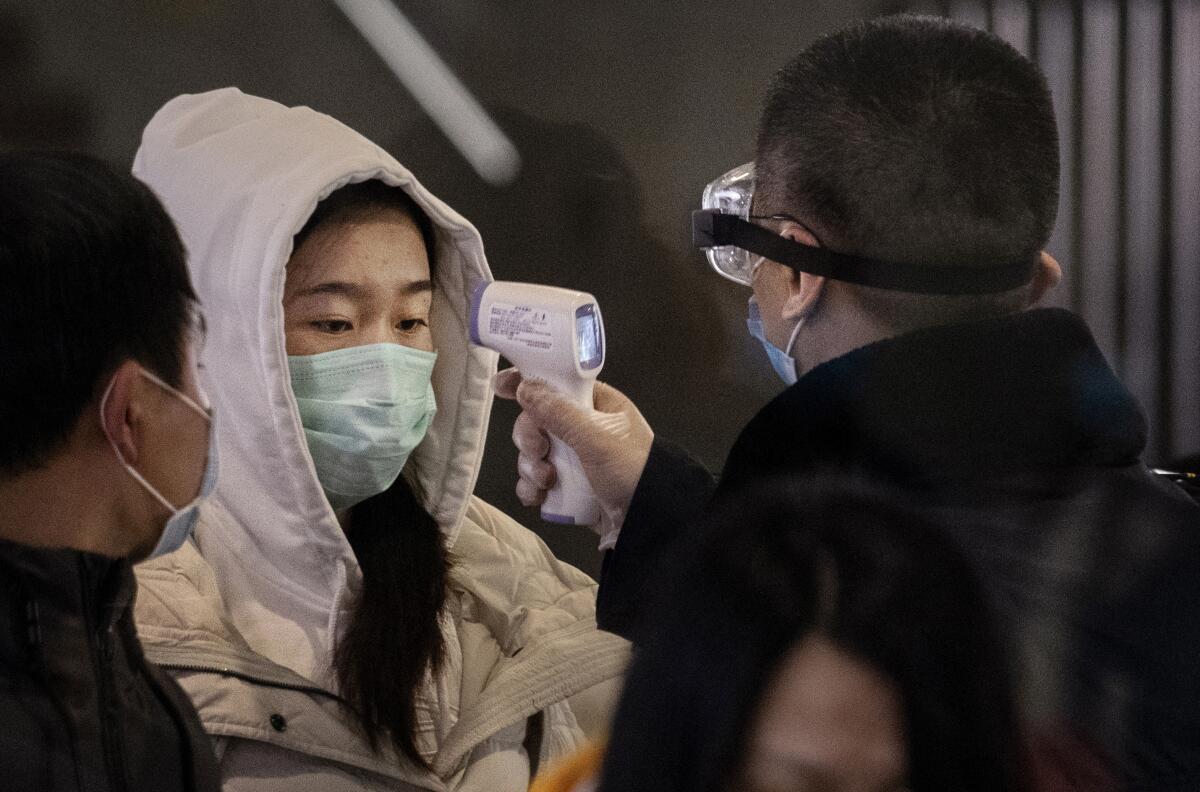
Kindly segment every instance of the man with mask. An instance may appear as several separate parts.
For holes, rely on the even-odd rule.
[[[184,249],[175,228],[155,196],[141,183],[83,155],[8,153],[0,157],[0,454],[0,787],[18,790],[215,790],[220,786],[211,750],[179,686],[144,660],[133,624],[133,562],[175,550],[188,538],[201,501],[214,485],[216,471],[211,416],[197,382],[194,348],[196,299],[186,273]]]
[[[1082,321],[1067,311],[1034,306],[1060,278],[1059,266],[1041,249],[1051,235],[1058,199],[1057,133],[1049,91],[1037,67],[995,36],[941,19],[903,16],[873,20],[820,39],[775,75],[760,120],[755,163],[733,170],[707,187],[693,233],[719,274],[753,288],[748,325],[789,387],[750,422],[732,448],[719,485],[685,455],[657,439],[634,406],[613,388],[598,387],[594,417],[514,371],[498,375],[498,393],[517,398],[524,410],[513,433],[520,453],[518,493],[526,503],[540,502],[555,473],[545,460],[547,431],[575,448],[602,504],[606,556],[597,611],[602,627],[635,636],[637,609],[651,597],[668,547],[711,500],[768,475],[809,476],[820,470],[881,480],[906,489],[945,525],[980,572],[1005,634],[1031,744],[1037,758],[1049,757],[1071,788],[1196,789],[1200,781],[1200,539],[1200,509],[1171,483],[1158,478],[1139,461],[1147,430],[1139,406],[1109,368]]]

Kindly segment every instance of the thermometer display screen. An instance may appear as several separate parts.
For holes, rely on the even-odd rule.
[[[604,353],[603,344],[603,331],[600,317],[594,303],[580,307],[576,311],[576,329],[578,361],[581,369],[587,370],[598,368],[603,362]]]

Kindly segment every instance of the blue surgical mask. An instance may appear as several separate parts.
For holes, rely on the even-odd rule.
[[[201,506],[215,490],[218,474],[218,457],[213,415],[197,402],[143,368],[141,374],[183,402],[208,422],[208,445],[206,465],[199,490],[195,498],[180,508],[172,504],[134,468],[126,462],[114,440],[109,436],[110,443],[119,460],[129,474],[154,498],[168,510],[170,514],[158,541],[147,558],[154,558],[178,550],[193,534]],[[100,408],[102,423],[107,401],[115,380],[107,388],[101,400]]]
[[[423,440],[437,408],[431,381],[436,354],[391,343],[382,343],[330,351],[313,355],[288,357],[290,379],[318,479],[334,511],[341,511],[388,489],[394,483],[415,447]]]
[[[786,350],[781,350],[767,339],[756,297],[750,296],[748,304],[748,312],[747,325],[750,335],[758,340],[762,344],[775,371],[785,384],[789,386],[797,382],[796,363],[791,353],[796,341],[800,329],[803,324],[803,318],[798,322],[792,333]]]

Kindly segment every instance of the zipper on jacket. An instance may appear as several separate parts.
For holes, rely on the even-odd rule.
[[[50,676],[48,667],[45,661],[43,639],[40,620],[40,608],[36,599],[28,597],[25,604],[26,624],[26,638],[28,643],[30,671],[42,686],[55,709],[72,741],[71,750],[76,786],[80,789],[84,789],[86,785],[83,769],[78,757],[79,745],[75,740],[76,732],[70,710]]]
[[[118,711],[121,703],[112,687],[116,674],[114,666],[115,639],[115,624],[109,623],[100,635],[102,656],[107,667],[107,673],[106,680],[109,685],[110,703],[113,708],[111,720],[113,725],[115,752],[114,756],[117,772],[123,785],[127,782],[127,772],[125,751],[126,741],[124,720]]]
[[[26,599],[26,636],[29,648],[35,652],[39,652],[42,642],[39,608],[37,601],[33,599]]]
[[[154,665],[164,670],[203,673],[211,673],[238,679],[263,686],[324,696],[338,702],[345,703],[344,699],[332,692],[317,686],[290,683],[273,680],[247,673],[239,672],[224,666],[170,662],[155,662]]]
[[[82,559],[79,564],[80,578],[82,586],[82,607],[84,615],[87,642],[96,678],[101,736],[105,754],[105,761],[112,789],[124,792],[128,789],[121,737],[115,730],[119,727],[119,717],[115,711],[116,701],[112,683],[112,664],[113,652],[111,629],[100,630],[96,622],[95,605],[93,596],[91,575]]]

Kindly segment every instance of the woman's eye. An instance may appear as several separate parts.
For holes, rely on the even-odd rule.
[[[310,323],[312,327],[326,333],[330,333],[334,334],[348,331],[352,329],[350,321],[334,319],[332,320],[317,320]]]
[[[402,332],[414,332],[419,328],[427,326],[426,320],[421,319],[410,319],[400,321],[397,326]]]

